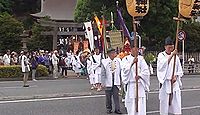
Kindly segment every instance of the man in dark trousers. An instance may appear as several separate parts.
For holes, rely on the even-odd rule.
[[[119,100],[119,94],[120,80],[120,69],[121,71],[120,64],[120,59],[118,58],[116,58],[116,53],[114,49],[111,48],[107,50],[108,58],[102,60],[102,69],[101,74],[102,78],[102,82],[105,87],[106,101],[106,105],[107,113],[110,114],[112,113],[112,95],[114,100],[115,106],[115,113],[117,114],[121,114]]]

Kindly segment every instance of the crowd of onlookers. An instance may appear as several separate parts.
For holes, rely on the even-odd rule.
[[[67,70],[68,70],[72,69],[77,75],[78,78],[81,73],[84,75],[86,75],[87,74],[85,69],[86,67],[86,61],[84,55],[81,55],[86,52],[80,51],[79,50],[74,54],[71,50],[67,51],[60,50],[48,51],[40,50],[38,51],[26,52],[26,56],[28,60],[28,64],[30,65],[30,69],[32,70],[32,80],[36,81],[35,77],[35,73],[38,65],[40,64],[45,66],[47,67],[50,74],[54,74],[53,75],[54,78],[58,78],[60,75],[64,77],[67,77]],[[19,53],[13,51],[7,50],[5,54],[1,56],[0,57],[0,65],[4,66],[15,65],[20,65],[22,64],[21,60],[22,55],[24,55],[25,51],[22,51]]]

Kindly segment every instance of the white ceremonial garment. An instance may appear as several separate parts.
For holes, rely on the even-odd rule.
[[[142,56],[138,56],[138,76],[142,77],[138,80],[138,112],[136,112],[135,105],[136,91],[136,87],[135,74],[136,76],[135,69],[136,68],[135,64],[132,65],[134,58],[132,55],[127,55],[129,56],[124,57],[121,63],[123,75],[122,73],[122,82],[127,85],[125,100],[125,106],[127,109],[128,115],[146,115],[146,92],[150,91],[149,90],[150,82],[150,74],[148,66],[146,62]]]
[[[90,58],[88,59],[87,60],[87,71],[89,76],[90,84],[93,84],[91,85],[95,84],[95,79],[94,72],[92,66],[92,62]]]
[[[120,63],[117,58],[115,58],[112,60],[109,58],[105,59],[102,59],[102,69],[103,67],[101,75],[102,77],[102,84],[106,87],[113,87],[113,76],[114,78],[114,85],[119,86],[120,86],[121,82],[120,77],[121,79],[120,75],[121,71]],[[113,73],[114,75],[114,76],[112,75]]]
[[[73,55],[72,58],[72,63],[73,69],[75,72],[76,73],[80,73],[81,71],[81,66],[83,66],[83,65],[80,60],[79,56]]]
[[[94,72],[95,79],[95,83],[101,83],[101,54],[98,55],[94,54],[92,59],[92,55],[91,58],[92,64]]]
[[[169,64],[168,65],[168,60],[170,56],[171,55],[166,54],[166,52],[162,52],[158,54],[157,67],[157,77],[159,81],[160,84],[162,84],[162,86],[159,91],[160,109],[160,114],[163,115],[168,115],[168,113],[177,114],[181,114],[181,92],[180,88],[182,87],[181,77],[183,76],[183,71],[181,65],[180,60],[178,56],[176,56],[176,60],[174,76],[175,75],[177,76],[177,80],[176,81],[173,85],[173,97],[171,106],[169,106],[169,95],[171,92],[171,82],[173,70],[174,56],[171,60]]]

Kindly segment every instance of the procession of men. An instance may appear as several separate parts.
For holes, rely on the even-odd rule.
[[[199,42],[190,42],[192,38],[199,35],[200,24],[193,21],[200,17],[200,0],[185,0],[169,1],[160,0],[156,1],[146,0],[103,0],[98,1],[90,0],[66,0],[41,0],[41,12],[31,15],[37,24],[25,28],[30,28],[30,30],[25,30],[17,36],[8,32],[9,28],[4,32],[1,28],[1,34],[7,33],[5,39],[11,36],[22,38],[23,49],[14,49],[10,46],[0,49],[5,52],[0,56],[0,89],[0,115],[16,115],[101,115],[120,114],[127,115],[200,115],[200,103],[199,99],[200,89],[199,81],[200,65],[200,48],[189,50],[190,45],[198,46]],[[44,40],[37,41],[38,38],[48,38],[47,42],[43,42]],[[5,11],[7,4],[7,0],[2,6]],[[48,43],[52,42],[52,48],[45,48],[49,45]],[[13,40],[2,41],[2,45]],[[185,56],[185,50],[191,53]],[[25,20],[24,24],[29,23],[29,19]],[[6,27],[9,23],[1,24]],[[40,24],[41,28],[35,26]],[[70,15],[68,20],[66,15]],[[190,23],[184,27],[185,23]],[[186,37],[190,38],[186,42]],[[50,36],[54,39],[49,40]],[[192,53],[195,51],[196,56]],[[195,27],[194,31],[191,27]],[[1,38],[5,38],[2,34]],[[8,79],[13,81],[5,81]],[[13,13],[13,10],[8,11]],[[185,60],[188,60],[186,65]],[[103,3],[101,7],[100,2]]]

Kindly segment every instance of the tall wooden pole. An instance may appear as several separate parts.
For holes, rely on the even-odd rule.
[[[138,57],[138,51],[137,42],[136,33],[137,31],[136,26],[136,22],[134,16],[133,19],[133,24],[134,38],[134,45],[136,52],[134,53],[136,53],[134,57],[137,59]],[[139,99],[138,94],[138,81],[136,78],[136,93],[135,102],[136,112],[138,112],[138,103]],[[136,67],[135,70],[135,74],[136,72],[135,76],[138,76],[138,63],[136,61],[135,65]]]
[[[177,19],[177,25],[176,36],[175,49],[177,52],[178,44],[178,35],[179,31],[180,19],[180,12],[178,15],[178,18],[174,18],[176,21]],[[169,105],[171,105],[173,97],[173,83],[171,80],[171,92],[169,96]],[[174,55],[173,69],[172,74],[172,78],[173,78],[175,71],[176,59],[176,55]]]
[[[106,37],[106,29],[105,20],[104,16],[102,16],[103,20],[102,24],[103,22],[103,35],[102,36],[104,41],[104,45],[103,48],[104,46],[103,52],[104,50],[104,58],[108,57],[106,56],[107,52],[107,46],[106,42],[107,44]]]

